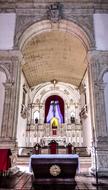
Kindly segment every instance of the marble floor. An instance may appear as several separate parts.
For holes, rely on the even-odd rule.
[[[75,190],[108,190],[108,178],[99,178],[98,181],[98,185],[97,185],[95,177],[89,174],[90,160],[89,158],[81,158],[80,161],[81,165],[80,166],[80,170],[76,175],[75,179],[77,184]],[[22,163],[17,166],[19,171],[14,175],[9,177],[0,178],[0,189],[3,190],[33,190],[32,183],[32,177],[31,179],[32,174],[29,172],[29,168],[27,162],[26,164]],[[53,187],[49,189],[52,190],[62,190],[60,189],[54,189],[54,187]],[[39,190],[45,190],[45,188],[41,189]],[[71,190],[71,188],[70,187],[69,190]],[[66,190],[68,190],[68,189],[67,187]],[[47,190],[49,190],[48,187]]]
[[[19,171],[17,174],[8,178],[5,177],[2,181],[1,179],[0,185],[0,189],[3,190],[33,190],[34,188],[32,186],[31,178],[31,174],[24,172]],[[88,175],[88,176],[85,174],[77,174],[75,180],[76,178],[76,182],[77,184],[75,190],[108,190],[108,178],[99,179],[99,184],[100,185],[96,186],[96,179],[92,176]],[[54,189],[54,187],[52,187],[52,190],[59,190],[58,188]],[[45,190],[46,188],[42,187],[44,188],[40,190]],[[66,188],[67,190],[68,190],[68,188]],[[49,189],[51,190],[51,188]],[[70,187],[69,189],[70,190]]]

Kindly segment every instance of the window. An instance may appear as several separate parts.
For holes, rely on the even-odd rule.
[[[34,116],[33,119],[35,124],[38,123],[39,119],[39,111],[38,110],[34,112]]]

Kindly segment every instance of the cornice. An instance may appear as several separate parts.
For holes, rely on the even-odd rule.
[[[47,5],[56,2],[60,2],[63,6],[64,9],[91,9],[97,12],[107,12],[108,10],[108,0],[77,0],[0,0],[0,12],[14,12],[18,11],[25,10],[25,12],[29,10],[42,9],[46,9]]]

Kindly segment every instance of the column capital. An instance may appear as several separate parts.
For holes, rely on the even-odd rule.
[[[101,64],[106,63],[108,62],[108,51],[104,51],[98,50],[93,49],[93,50],[88,51],[87,56],[88,63],[92,64],[93,63],[97,63],[98,62],[99,63],[103,63]]]
[[[9,51],[5,50],[0,50],[0,62],[10,62],[16,59],[19,59],[17,60],[22,61],[23,57],[23,56],[20,50],[7,50]]]
[[[12,88],[12,87],[14,84],[13,80],[12,82],[8,82],[4,83],[3,84],[5,88],[5,90],[7,90],[11,88]]]
[[[105,83],[101,81],[94,81],[94,87],[95,85],[96,89],[104,91],[103,90],[105,89],[106,83]]]

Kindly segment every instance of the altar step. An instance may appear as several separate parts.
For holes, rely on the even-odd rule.
[[[87,152],[87,147],[74,147],[74,153],[78,154],[80,156],[85,157],[89,156]],[[22,150],[20,154],[22,156],[26,156],[24,157],[29,156],[32,154],[32,149],[34,148],[30,147],[20,147],[19,150]],[[57,148],[58,154],[66,154],[67,152],[67,151],[66,147],[62,146],[58,146],[58,150]],[[46,147],[42,147],[41,150],[41,154],[49,154],[49,150],[48,146],[44,146]]]
[[[89,169],[91,166],[91,157],[79,157],[80,167],[80,173],[88,173]],[[26,156],[21,156],[17,158],[17,165],[22,166],[28,167],[29,166],[29,162],[30,158]]]
[[[18,155],[16,164],[19,165],[29,165],[29,163],[30,157],[26,156],[19,156]]]

